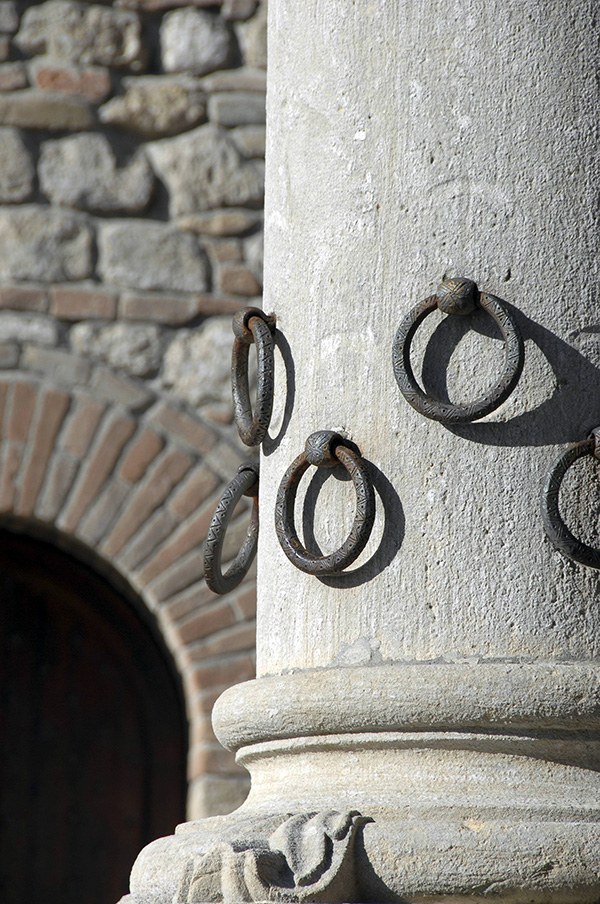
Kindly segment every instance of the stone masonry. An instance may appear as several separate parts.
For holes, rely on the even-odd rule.
[[[190,721],[190,814],[199,817],[235,806],[246,785],[231,756],[216,745],[209,720],[211,704],[224,687],[252,676],[254,592],[252,576],[231,598],[217,599],[207,590],[198,569],[211,508],[245,453],[233,433],[229,378],[232,313],[249,304],[259,305],[262,289],[262,220],[265,126],[266,5],[258,0],[127,0],[99,4],[62,0],[31,4],[0,0],[0,390],[6,404],[0,448],[0,509],[3,522],[72,537],[101,562],[117,568],[154,611],[182,675]],[[72,449],[75,419],[81,419],[80,448]],[[193,448],[199,436],[210,437],[209,448]],[[88,455],[103,465],[96,479]],[[159,487],[152,480],[153,469],[159,469]]]

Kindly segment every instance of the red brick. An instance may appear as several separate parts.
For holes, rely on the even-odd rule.
[[[42,491],[39,495],[36,507],[36,514],[41,520],[54,521],[62,506],[74,482],[79,466],[79,462],[57,450],[51,461],[47,471]]]
[[[0,438],[4,435],[3,424],[7,401],[9,389],[11,384],[4,381],[0,381]]]
[[[160,603],[178,594],[192,585],[203,577],[203,559],[196,549],[180,559],[170,568],[156,579],[150,587],[153,598]]]
[[[141,565],[163,540],[164,540],[174,531],[177,522],[166,508],[160,508],[147,521],[128,547],[127,552],[120,556],[120,564],[130,571]]]
[[[65,509],[59,520],[59,526],[68,531],[74,531],[85,512],[97,496],[105,481],[111,473],[123,447],[127,442],[135,430],[135,422],[125,417],[114,416],[105,425],[100,438],[87,459],[70,496]]]
[[[157,293],[124,292],[121,296],[119,307],[119,317],[123,319],[148,321],[173,326],[183,325],[200,316],[236,313],[244,303],[239,300],[232,300],[204,294],[194,295],[168,295]]]
[[[117,298],[115,294],[94,287],[84,286],[67,286],[60,285],[50,288],[50,313],[58,319],[71,320],[77,320],[98,318],[103,319],[114,319],[116,314]]]
[[[149,583],[168,568],[176,561],[196,547],[200,547],[205,539],[218,500],[211,500],[199,513],[173,533],[169,541],[161,547],[139,574],[139,580],[145,585]]]
[[[48,307],[48,300],[46,290],[38,286],[22,284],[24,285],[6,286],[0,287],[0,308],[23,311],[42,312],[46,312]]]
[[[213,260],[217,263],[240,263],[243,259],[242,246],[240,241],[236,239],[230,238],[229,239],[213,240],[209,240],[205,239],[203,243]],[[222,288],[221,291],[229,291]]]
[[[210,717],[206,715],[202,715],[195,718],[190,726],[190,748],[204,741],[215,742],[216,738],[212,727],[212,723]]]
[[[195,584],[176,596],[161,605],[161,613],[166,620],[174,623],[184,618],[208,603],[213,603],[215,598],[213,594],[203,580]]]
[[[81,458],[85,455],[94,436],[100,420],[106,409],[106,405],[88,397],[84,397],[79,399],[74,413],[68,423],[60,443],[67,452],[77,458]]]
[[[13,384],[11,396],[9,403],[10,407],[6,434],[9,441],[22,443],[26,441],[31,422],[38,393],[38,384],[23,382],[17,382]]]
[[[206,658],[244,651],[253,652],[256,644],[256,627],[254,622],[246,622],[233,626],[230,630],[222,631],[215,637],[210,637],[196,645],[186,653],[189,661],[201,661]]]
[[[163,449],[166,441],[152,430],[144,429],[138,435],[128,448],[119,470],[119,476],[130,483],[135,483],[140,480],[151,463]]]
[[[229,659],[220,659],[210,663],[205,663],[196,666],[186,671],[186,677],[194,691],[203,691],[212,687],[228,687],[241,682],[253,679],[255,675],[255,666],[253,658],[247,655],[242,655]]]
[[[0,511],[13,511],[15,493],[15,479],[21,463],[22,457],[22,446],[11,443],[6,443],[2,458],[2,467],[0,477]]]
[[[35,86],[41,89],[82,96],[93,102],[98,103],[107,97],[111,89],[110,73],[107,69],[96,67],[85,69],[45,65],[41,65],[36,68],[33,78]]]
[[[249,620],[256,617],[256,586],[251,586],[234,597],[232,603],[240,612],[243,618]]]
[[[169,508],[179,519],[183,520],[193,513],[216,488],[221,482],[215,473],[203,463],[194,469],[188,477],[172,496],[169,502]]]
[[[215,433],[184,412],[162,402],[154,414],[154,422],[167,430],[169,434],[182,440],[198,451],[204,454],[215,445],[217,438]]]
[[[113,404],[117,403],[134,411],[145,410],[153,399],[153,394],[151,390],[140,382],[131,380],[102,367],[96,367],[91,383],[91,388],[96,396]]]
[[[162,456],[148,474],[146,479],[138,488],[133,498],[111,532],[103,546],[103,552],[107,555],[116,555],[153,512],[165,499],[174,487],[192,465],[192,461],[188,455],[176,449],[170,448]]]
[[[10,37],[6,35],[0,35],[0,62],[3,62],[9,59],[11,50],[11,44]]]
[[[226,602],[219,602],[209,608],[205,608],[188,620],[181,623],[174,629],[180,644],[188,644],[210,635],[217,631],[234,624],[236,619],[230,605]]]
[[[244,267],[236,267],[231,266],[221,268],[219,275],[219,286],[221,291],[228,293],[241,295],[249,297],[254,297],[261,294],[261,286],[252,272],[248,269]]]
[[[188,755],[188,776],[190,780],[206,773],[219,774],[233,774],[239,772],[239,767],[235,764],[234,754],[217,744],[211,745],[206,743],[198,745],[191,749]]]
[[[40,489],[42,485],[56,438],[72,399],[66,393],[55,390],[47,390],[42,396],[35,425],[31,449],[24,474],[21,480],[21,490],[16,507],[17,514],[29,515],[33,512]]]

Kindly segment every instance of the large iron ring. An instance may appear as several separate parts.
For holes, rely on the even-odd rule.
[[[594,430],[587,439],[571,446],[554,461],[545,479],[542,496],[542,519],[546,533],[556,549],[570,559],[592,568],[600,569],[600,552],[577,539],[565,524],[560,513],[559,495],[562,482],[567,471],[575,461],[590,454],[600,460],[600,427]]]
[[[275,318],[256,308],[248,307],[236,313],[233,318],[232,326],[235,336],[232,352],[231,379],[235,422],[241,439],[248,446],[258,446],[264,439],[269,425],[272,412],[274,391],[274,360],[272,335],[275,329]],[[253,413],[249,394],[248,365],[249,347],[256,343],[257,355],[257,395],[255,408]]]
[[[337,574],[356,560],[366,545],[373,527],[375,512],[374,490],[365,463],[360,455],[347,445],[343,437],[332,431],[319,431],[308,437],[304,451],[293,462],[284,475],[278,491],[275,509],[275,523],[278,540],[283,550],[292,563],[300,570],[311,575],[324,576]],[[342,464],[353,483],[357,500],[355,517],[348,537],[339,549],[328,555],[318,555],[310,553],[299,540],[294,523],[294,509],[299,482],[309,466],[331,468]]]
[[[258,490],[259,480],[258,467],[251,464],[245,464],[240,466],[236,475],[224,490],[211,521],[205,543],[204,562],[204,577],[209,588],[215,593],[224,594],[235,588],[242,581],[251,565],[256,553],[259,523],[258,514]],[[226,531],[236,506],[243,496],[248,496],[253,498],[250,524],[244,542],[230,567],[224,575],[221,568],[222,554]]]
[[[406,400],[424,416],[441,422],[454,424],[467,423],[480,419],[499,407],[508,397],[516,385],[522,372],[524,360],[524,344],[515,320],[500,300],[491,294],[480,292],[473,281],[458,277],[444,280],[434,295],[417,304],[402,321],[396,334],[393,346],[393,367],[397,383]],[[439,401],[428,396],[417,383],[412,368],[410,358],[411,342],[418,328],[425,318],[438,307],[443,313],[463,315],[470,313],[478,307],[487,312],[498,326],[505,342],[505,361],[502,373],[498,381],[486,394],[470,404],[462,405]]]

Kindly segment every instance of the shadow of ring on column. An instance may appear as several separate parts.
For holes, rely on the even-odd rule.
[[[335,575],[319,576],[317,580],[328,586],[341,589],[354,587],[364,584],[379,574],[392,562],[402,543],[405,531],[405,521],[402,504],[395,489],[384,474],[370,461],[363,458],[378,499],[376,509],[380,516],[383,515],[383,532],[377,548],[367,560],[358,566]],[[350,479],[341,466],[331,470],[316,470],[310,482],[303,501],[302,520],[304,543],[309,552],[319,555],[324,554],[316,540],[314,522],[316,505],[320,490],[328,479],[335,479],[346,482]]]
[[[273,335],[274,344],[282,357],[285,369],[285,403],[283,415],[280,427],[276,435],[272,437],[268,431],[264,439],[262,447],[263,453],[267,456],[274,452],[278,447],[287,430],[290,421],[295,399],[295,370],[293,358],[290,346],[282,332],[276,329]]]

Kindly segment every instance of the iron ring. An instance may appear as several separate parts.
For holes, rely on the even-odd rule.
[[[600,551],[589,546],[576,538],[565,524],[560,513],[559,502],[559,495],[562,482],[567,471],[578,459],[590,455],[600,458],[600,428],[596,428],[587,439],[571,446],[554,461],[547,474],[543,485],[541,514],[546,534],[556,549],[569,559],[595,569],[600,569]]]
[[[498,298],[488,293],[480,292],[473,281],[462,278],[452,278],[444,281],[434,295],[417,304],[402,321],[397,331],[393,345],[393,366],[396,380],[402,393],[411,406],[426,417],[445,423],[454,424],[468,423],[480,419],[496,409],[506,400],[518,382],[524,363],[524,343],[516,323],[510,312]],[[491,316],[501,332],[505,345],[505,361],[502,374],[494,386],[484,395],[472,403],[461,405],[436,400],[426,394],[415,379],[410,359],[411,342],[418,328],[425,318],[437,308],[448,314],[464,315],[473,312],[478,306]]]
[[[364,461],[360,455],[347,445],[343,437],[332,431],[320,431],[308,437],[305,449],[293,462],[284,475],[278,491],[275,508],[275,526],[279,543],[290,561],[301,571],[316,576],[325,576],[337,574],[354,562],[366,546],[373,527],[375,515],[375,502],[373,486]],[[353,525],[347,538],[340,548],[328,555],[317,555],[309,552],[299,540],[294,523],[294,511],[298,485],[303,475],[311,464],[317,467],[334,467],[338,464],[342,465],[351,479],[356,493],[357,503]]]
[[[215,593],[224,594],[235,588],[245,577],[256,554],[259,524],[258,511],[258,493],[259,477],[257,465],[245,464],[240,466],[236,475],[223,492],[211,521],[205,543],[204,560],[204,577],[209,588]],[[250,523],[242,546],[229,569],[224,575],[221,568],[222,551],[227,528],[237,504],[244,495],[252,497],[253,501]]]
[[[242,442],[249,446],[259,445],[264,439],[271,419],[274,393],[274,370],[273,333],[275,329],[275,318],[256,308],[248,307],[234,314],[232,325],[235,336],[232,352],[231,372],[234,419]],[[249,394],[248,365],[249,347],[255,342],[257,353],[257,395],[255,408],[253,413]]]

